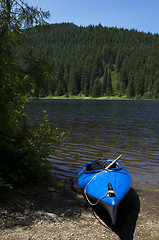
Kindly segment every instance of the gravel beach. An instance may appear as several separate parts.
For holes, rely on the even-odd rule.
[[[88,204],[81,193],[73,182],[66,180],[51,179],[49,183],[42,186],[40,188],[36,186],[21,190],[7,192],[1,192],[0,201],[0,240],[55,240],[53,239],[62,240],[68,239],[72,240],[113,239],[114,240],[120,239],[125,240],[137,239],[152,240],[159,240],[159,185],[148,185],[133,183],[132,187],[127,195],[120,204],[118,208],[117,224],[114,226],[111,225],[109,217],[105,211],[98,206],[96,208],[92,209]]]

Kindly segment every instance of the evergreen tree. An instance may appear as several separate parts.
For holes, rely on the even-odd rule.
[[[81,92],[81,68],[79,64],[77,67],[76,65],[75,72],[75,78],[77,85],[77,94]]]
[[[46,57],[42,56],[41,56],[37,58],[34,56],[29,56],[31,57],[27,58],[27,68],[26,72],[30,78],[30,81],[32,85],[32,88],[34,92],[34,96],[37,98],[39,98],[39,96],[45,96],[49,95],[51,82],[54,78],[55,76],[51,66],[50,67],[46,59]]]
[[[72,64],[72,67],[71,67],[69,76],[68,89],[69,94],[73,95],[77,95],[78,94],[77,81],[76,77],[75,70],[74,66]]]
[[[59,81],[63,81],[64,77],[64,66],[62,62],[58,67],[57,71],[58,73],[58,79]]]
[[[135,80],[135,94],[137,98],[141,98],[143,96],[144,92],[144,87],[143,89],[144,83],[144,77],[139,73],[138,73],[134,76],[136,77]]]
[[[127,89],[127,96],[130,98],[134,98],[135,96],[135,90],[134,83],[134,79],[133,78],[129,81]]]
[[[89,94],[92,95],[93,94],[93,90],[95,81],[98,76],[98,74],[97,65],[94,65],[92,69],[91,78],[90,85]]]
[[[87,98],[89,95],[89,81],[87,75],[85,76],[84,87],[84,94]]]
[[[120,72],[121,67],[122,65],[122,61],[120,55],[119,55],[116,62],[116,71],[119,72]]]
[[[107,91],[108,83],[107,85],[108,77],[108,71],[106,67],[103,78],[102,91],[102,95],[104,95],[102,96],[107,95]]]
[[[101,96],[101,82],[98,76],[94,82],[93,86],[92,97],[96,98]]]
[[[159,75],[157,76],[156,77],[156,78],[153,84],[153,88],[152,92],[153,96],[157,99],[159,99]]]
[[[126,67],[124,67],[121,72],[122,85],[123,93],[124,93],[127,87],[128,83],[128,75]]]
[[[112,84],[111,75],[110,70],[108,74],[107,85],[107,94],[108,96],[112,96],[113,95],[113,91]]]
[[[57,86],[56,93],[57,96],[61,96],[65,94],[65,88],[63,80],[62,82],[59,82]]]

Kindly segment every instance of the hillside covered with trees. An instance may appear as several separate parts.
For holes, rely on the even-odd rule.
[[[83,94],[86,96],[98,97],[103,96],[121,96],[125,95],[130,98],[135,99],[159,99],[159,35],[147,33],[139,32],[133,29],[131,30],[103,27],[103,25],[83,27],[68,23],[56,24],[31,28],[27,30],[28,39],[26,39],[25,43],[18,48],[18,54],[21,62],[25,66],[25,70],[30,81],[25,84],[25,94],[36,97],[44,97],[50,95],[56,96],[67,95],[65,96]],[[46,72],[50,74],[45,75]]]

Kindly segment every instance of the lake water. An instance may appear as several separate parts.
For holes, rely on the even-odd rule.
[[[100,157],[105,157],[111,159],[115,159],[118,155],[122,155],[120,162],[126,167],[131,174],[133,180],[139,182],[151,184],[159,184],[159,101],[112,101],[90,100],[32,100],[29,104],[29,108],[32,113],[36,113],[38,116],[42,114],[42,110],[46,109],[48,113],[50,121],[55,123],[55,126],[59,128],[62,131],[69,131],[71,128],[71,133],[67,139],[52,153],[49,159],[52,163],[52,172],[61,178],[77,178],[77,174],[86,163],[97,159]]]

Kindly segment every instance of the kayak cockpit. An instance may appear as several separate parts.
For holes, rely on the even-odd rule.
[[[85,173],[92,173],[99,172],[105,170],[108,165],[112,162],[114,161],[112,160],[102,159],[98,159],[98,160],[91,162],[89,162],[89,163],[85,165],[84,170]],[[122,168],[122,166],[117,162],[115,162],[109,169],[108,171],[114,171],[121,170]]]

